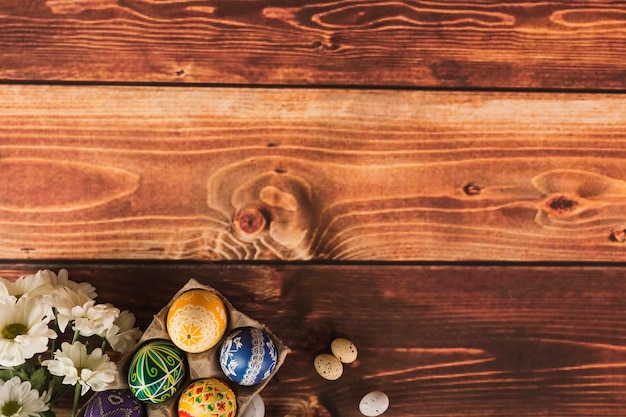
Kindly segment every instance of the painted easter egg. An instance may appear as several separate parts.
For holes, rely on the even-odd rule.
[[[109,390],[98,392],[85,407],[84,417],[147,417],[147,413],[144,404],[132,395],[131,391],[127,390]]]
[[[183,391],[179,399],[178,408],[178,417],[235,417],[237,410],[236,396],[230,387],[222,380],[215,378],[206,378],[197,380],[188,385]]]
[[[257,394],[250,401],[242,412],[239,417],[265,417],[265,405],[264,401],[261,396]]]
[[[131,391],[135,397],[142,401],[153,403],[160,403],[167,400],[175,394],[181,386],[186,375],[185,353],[168,340],[156,339],[143,344],[134,354],[129,366],[128,381]]]
[[[274,370],[276,366],[278,357],[276,347],[270,336],[263,330],[251,327],[242,327],[236,329],[228,335],[222,343],[220,350],[220,365],[225,375],[231,380],[239,385],[248,386],[254,385],[260,383],[268,378]]]
[[[221,298],[212,292],[204,289],[195,289],[186,292],[177,297],[169,308],[167,316],[167,331],[173,343],[185,352],[194,353],[203,352],[218,344],[225,332],[227,325],[227,310]]]

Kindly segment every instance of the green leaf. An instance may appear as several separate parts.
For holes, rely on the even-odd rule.
[[[22,371],[15,371],[14,374],[14,376],[18,376],[22,381],[28,381],[29,379],[29,377],[27,373]]]
[[[22,381],[28,381],[29,377],[27,373],[21,370],[11,369],[13,370],[0,370],[0,379],[6,380],[10,379],[15,376],[18,376],[21,380]]]
[[[44,368],[40,368],[37,370],[31,375],[30,380],[32,387],[37,390],[41,392],[43,386],[46,381],[46,374]]]
[[[0,370],[0,379],[4,381],[6,381],[12,378],[15,371],[6,369],[7,370]]]

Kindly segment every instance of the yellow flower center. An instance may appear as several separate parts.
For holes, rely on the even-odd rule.
[[[21,407],[17,402],[13,401],[8,401],[10,402],[5,403],[1,410],[0,410],[3,416],[12,416],[20,411]]]
[[[13,323],[8,325],[2,329],[2,337],[6,339],[12,340],[16,338],[17,336],[22,335],[28,333],[28,327],[23,324],[19,323]],[[3,414],[10,416],[12,414]]]

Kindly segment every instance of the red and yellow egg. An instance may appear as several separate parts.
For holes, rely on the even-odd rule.
[[[237,410],[237,403],[235,394],[229,386],[223,381],[217,378],[205,378],[194,381],[186,387],[179,398],[178,409],[178,417],[235,417]]]

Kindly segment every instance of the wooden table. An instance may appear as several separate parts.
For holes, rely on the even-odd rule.
[[[71,279],[93,282],[101,300],[135,312],[142,327],[192,277],[221,291],[240,310],[266,324],[294,351],[263,393],[268,417],[358,417],[358,400],[369,390],[384,390],[392,403],[385,416],[626,416],[626,163],[626,5],[621,2],[543,2],[309,1],[49,0],[40,2],[9,0],[0,5],[0,275],[13,279],[43,268],[68,268]],[[312,361],[338,335],[354,340],[361,354],[338,381],[325,381],[314,372]]]

